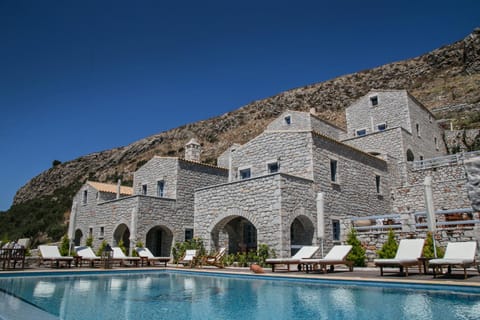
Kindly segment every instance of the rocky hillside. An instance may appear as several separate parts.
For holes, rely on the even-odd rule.
[[[368,92],[371,88],[392,89],[408,89],[418,100],[431,109],[447,106],[462,105],[477,105],[480,101],[480,29],[476,29],[464,39],[418,57],[339,77],[328,81],[286,91],[266,99],[255,101],[236,110],[217,117],[183,126],[145,138],[127,146],[92,154],[55,166],[32,179],[16,193],[14,204],[54,194],[56,190],[67,188],[73,185],[78,185],[88,179],[104,182],[115,182],[119,177],[125,182],[132,181],[132,173],[154,155],[183,156],[183,146],[191,137],[195,137],[203,146],[203,161],[214,164],[217,156],[233,143],[243,143],[259,134],[272,119],[286,109],[307,111],[314,107],[320,117],[344,128],[344,109],[353,101]]]

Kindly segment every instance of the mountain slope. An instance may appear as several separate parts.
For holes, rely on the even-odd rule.
[[[194,136],[203,146],[202,159],[206,162],[214,164],[217,156],[233,143],[244,143],[260,133],[272,119],[286,109],[307,111],[314,106],[318,116],[339,126],[344,127],[344,109],[353,101],[368,92],[371,88],[388,89],[407,89],[429,109],[441,106],[461,104],[480,104],[480,29],[476,29],[473,33],[461,40],[418,57],[339,77],[328,81],[286,91],[274,96],[253,102],[236,110],[217,117],[183,126],[142,139],[127,146],[87,155],[74,160],[57,165],[35,177],[17,191],[14,201],[16,205],[35,199],[53,195],[56,190],[78,185],[87,179],[115,183],[119,177],[124,181],[131,182],[133,172],[141,165],[155,155],[183,156],[183,145]]]

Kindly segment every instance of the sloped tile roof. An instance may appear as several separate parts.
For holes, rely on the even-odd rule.
[[[117,185],[115,184],[100,183],[100,182],[87,181],[88,184],[97,190],[101,192],[116,193],[117,193]],[[121,186],[120,189],[120,194],[125,195],[133,195],[133,188],[125,186]]]

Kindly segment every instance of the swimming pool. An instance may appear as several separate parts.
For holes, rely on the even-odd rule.
[[[132,319],[330,319],[478,319],[480,314],[480,287],[428,286],[351,281],[342,281],[250,276],[237,276],[191,272],[162,270],[160,271],[73,273],[41,273],[10,277],[0,275],[0,292],[14,301],[20,299],[32,309],[38,308],[48,313],[41,313],[44,319]],[[2,313],[0,308],[0,319],[10,319]],[[33,316],[29,319],[39,319],[41,316]]]

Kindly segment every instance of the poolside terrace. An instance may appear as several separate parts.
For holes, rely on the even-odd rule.
[[[54,268],[43,266],[27,267],[23,270],[11,271],[13,270],[0,271],[0,276],[28,274],[50,272],[53,274],[75,272],[87,273],[90,272],[108,272],[165,270],[184,271],[195,273],[210,273],[240,275],[248,274],[263,277],[284,277],[308,279],[322,279],[348,281],[367,281],[393,283],[399,283],[451,285],[470,286],[480,287],[480,274],[476,268],[470,268],[466,270],[468,275],[465,280],[463,274],[463,269],[453,269],[451,274],[438,275],[435,279],[429,269],[426,275],[422,269],[421,273],[417,268],[410,268],[408,278],[398,272],[398,268],[390,270],[381,277],[379,268],[371,267],[357,267],[351,272],[346,268],[337,266],[333,272],[324,273],[297,271],[295,267],[291,269],[296,271],[277,270],[273,273],[271,268],[263,268],[264,273],[256,274],[246,267],[234,267],[218,268],[209,266],[197,267],[194,268],[179,266],[175,264],[168,264],[167,267],[115,267],[111,269],[93,268],[86,267],[78,268],[74,267],[70,268]]]

